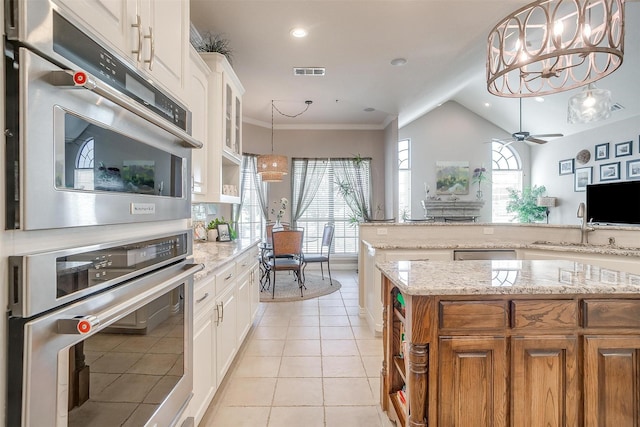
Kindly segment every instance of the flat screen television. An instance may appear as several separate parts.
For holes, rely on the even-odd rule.
[[[591,220],[595,223],[606,224],[631,224],[640,225],[640,181],[627,181],[625,182],[605,183],[592,185],[588,185],[586,191],[586,206],[587,220]]]

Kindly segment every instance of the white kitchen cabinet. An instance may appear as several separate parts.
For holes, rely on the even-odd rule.
[[[199,194],[194,193],[193,202],[234,203],[240,203],[240,177],[242,157],[242,96],[245,91],[225,56],[217,53],[200,53],[200,54],[210,71],[208,82],[207,113],[208,134],[205,143],[207,147],[205,160],[206,168],[206,191]]]
[[[238,260],[236,266],[236,271],[238,272],[237,287],[237,295],[238,299],[237,312],[237,329],[238,347],[243,342],[251,326],[254,317],[253,314],[252,301],[256,294],[259,299],[259,290],[257,290],[252,282],[253,278],[253,270],[257,262],[256,254],[252,250],[241,256]]]
[[[217,311],[215,307],[215,275],[196,282],[194,288],[194,323],[193,356],[194,375],[193,380],[193,396],[189,404],[188,415],[194,417],[196,425],[200,422],[210,403],[215,393],[217,385],[216,376],[216,362],[215,358],[216,332]]]
[[[180,101],[185,102],[187,97],[186,80],[189,55],[187,47],[189,43],[189,2],[180,0],[53,0],[70,14],[102,43],[114,50],[135,67],[161,85]]]
[[[216,387],[219,387],[225,375],[232,363],[237,352],[238,347],[237,342],[237,309],[236,286],[229,286],[224,293],[216,299],[217,320],[216,329],[216,346],[215,350],[216,358],[216,374],[217,382]]]
[[[251,323],[255,318],[257,314],[260,299],[260,285],[261,287],[260,278],[261,276],[260,265],[256,256],[255,262],[251,269],[251,292],[250,303]]]
[[[208,91],[208,79],[210,70],[193,47],[190,47],[190,78],[188,83],[189,93],[188,106],[192,113],[192,136],[196,139],[204,142],[203,147],[192,152],[192,193],[195,195],[203,195],[207,194],[207,149],[208,127],[207,123],[208,109],[207,95]]]

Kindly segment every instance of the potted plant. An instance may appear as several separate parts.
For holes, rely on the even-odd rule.
[[[202,40],[199,44],[194,46],[197,51],[204,52],[213,52],[222,54],[226,57],[230,64],[232,64],[232,60],[233,52],[231,48],[229,39],[225,38],[223,34],[215,34],[208,31],[203,35]]]
[[[233,227],[223,217],[219,218],[216,217],[214,220],[210,221],[207,225],[207,240],[212,241],[218,240],[218,225],[223,224],[227,224],[229,227],[229,232],[231,240],[235,240],[237,238],[237,234]]]
[[[507,206],[507,212],[515,213],[514,219],[517,218],[519,223],[528,223],[542,221],[546,220],[546,207],[536,206],[537,198],[545,194],[547,189],[543,186],[538,186],[534,185],[533,187],[527,187],[523,188],[522,192],[512,189],[508,189],[509,195],[509,200]]]

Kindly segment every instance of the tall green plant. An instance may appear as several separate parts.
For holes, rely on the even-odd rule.
[[[525,187],[522,192],[512,189],[508,189],[509,199],[507,206],[507,212],[511,213],[515,213],[514,219],[517,218],[519,223],[528,223],[542,221],[546,219],[546,207],[537,206],[536,202],[538,197],[543,196],[546,192],[545,186],[538,186],[534,185],[533,187]]]

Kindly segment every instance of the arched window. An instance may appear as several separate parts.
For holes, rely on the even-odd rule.
[[[492,173],[491,177],[492,183],[492,222],[511,222],[512,215],[506,212],[506,208],[509,194],[507,189],[514,189],[522,192],[523,178],[522,163],[516,150],[510,145],[495,141],[492,144]]]
[[[94,165],[94,139],[89,137],[83,144],[77,155],[76,164],[76,169],[93,169]]]
[[[398,218],[402,219],[411,218],[411,163],[410,142],[409,138],[398,141],[398,199],[399,207]]]
[[[87,138],[79,150],[76,158],[76,162],[74,182],[74,188],[84,190],[90,191],[94,189],[94,138]]]

